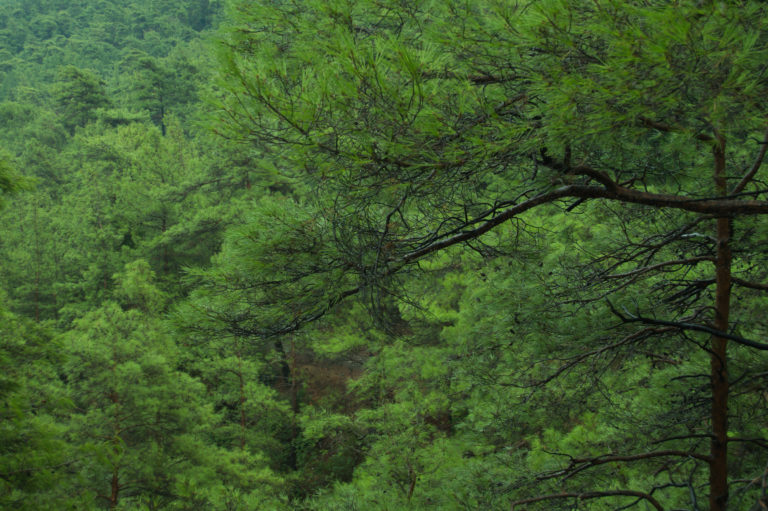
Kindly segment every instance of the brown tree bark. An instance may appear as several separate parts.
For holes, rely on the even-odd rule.
[[[113,471],[111,483],[111,491],[109,499],[109,508],[114,509],[117,507],[119,494],[119,471],[118,467],[114,467]]]
[[[240,449],[245,451],[246,439],[246,433],[247,425],[245,407],[246,400],[245,391],[245,383],[242,366],[242,358],[239,348],[236,354],[238,362],[238,370],[237,375],[239,379],[239,390],[240,394],[239,398],[240,412]]]
[[[118,448],[120,439],[122,434],[122,430],[120,410],[120,396],[115,388],[109,392],[109,399],[115,406],[115,410],[113,420],[113,443],[116,449]],[[118,460],[113,468],[110,487],[109,508],[112,509],[117,508],[120,488],[119,479],[119,474],[120,466]],[[111,370],[113,382],[116,383],[117,376],[116,371],[118,360],[117,350],[115,344],[112,345],[112,363]]]
[[[727,464],[728,399],[729,387],[727,364],[727,339],[713,334],[711,341],[711,390],[712,394],[711,417],[712,437],[710,450],[711,456],[709,476],[710,490],[710,511],[726,511],[729,494]],[[730,247],[731,227],[731,218],[725,216],[717,217],[716,291],[714,329],[727,333],[729,320],[731,285],[731,264],[732,260]],[[727,195],[725,161],[725,138],[717,133],[713,151],[715,162],[715,182],[718,192],[722,196]]]
[[[35,315],[35,322],[40,323],[40,317],[39,291],[40,285],[40,251],[39,242],[38,219],[38,203],[36,202],[34,206],[34,214],[33,218],[34,226],[35,262],[35,280],[34,293]]]

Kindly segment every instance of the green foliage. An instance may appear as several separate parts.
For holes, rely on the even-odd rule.
[[[707,350],[699,325],[712,325],[712,295],[717,287],[715,322],[757,323],[745,308],[723,304],[732,287],[723,274],[750,266],[742,257],[759,237],[741,204],[755,196],[765,214],[764,192],[747,171],[759,168],[765,119],[766,8],[761,2],[738,3],[540,2],[528,5],[493,2],[305,2],[285,3],[232,2],[221,46],[221,123],[227,136],[251,141],[276,168],[303,169],[295,178],[312,191],[299,204],[318,227],[310,234],[284,213],[264,215],[255,222],[291,225],[280,236],[297,249],[288,256],[263,232],[233,231],[222,255],[201,281],[215,293],[205,297],[219,329],[264,336],[288,332],[331,311],[340,299],[364,296],[392,335],[391,345],[373,353],[359,389],[386,388],[390,398],[355,416],[380,431],[355,475],[361,498],[342,498],[350,506],[374,506],[389,485],[391,506],[407,506],[417,495],[417,474],[429,472],[430,427],[437,413],[460,419],[445,430],[499,450],[522,441],[532,452],[529,460],[517,456],[517,472],[536,471],[539,478],[509,476],[508,500],[543,491],[557,494],[557,481],[577,495],[606,482],[607,489],[646,487],[667,506],[697,505],[696,488],[706,487],[700,457],[683,458],[673,471],[656,453],[614,476],[611,463],[568,467],[568,460],[619,452],[648,453],[659,443],[676,447],[678,454],[707,451],[701,437],[717,430],[725,415],[723,401],[706,410],[707,396],[693,380],[712,368],[712,389],[722,388],[716,366],[727,357]],[[480,277],[460,275],[468,301],[452,301],[455,291],[441,289],[447,299],[424,303],[419,297],[438,287],[432,282],[415,283],[413,274],[436,263],[428,256],[465,242],[484,258]],[[738,216],[733,265],[726,250],[724,218],[716,229],[711,218]],[[726,478],[722,454],[712,447],[712,480]],[[621,506],[624,500],[609,492],[596,506]],[[380,296],[407,296],[409,306],[394,307]],[[754,352],[740,367],[749,372],[765,356]],[[712,485],[711,507],[727,497]],[[756,455],[742,473],[759,473]],[[734,191],[746,194],[720,199],[746,174]],[[727,210],[692,205],[705,199]],[[447,506],[427,496],[419,505]],[[668,406],[656,407],[661,387]],[[291,236],[293,231],[312,238],[313,244]],[[367,382],[378,371],[385,376],[380,383]],[[366,495],[368,480],[382,484]],[[473,268],[463,260],[456,265],[465,273]],[[563,452],[561,461],[545,452]]]
[[[18,174],[13,164],[10,155],[4,152],[0,152],[0,208],[4,205],[7,196],[23,189],[25,183]]]
[[[72,441],[81,446],[84,456],[78,461],[78,470],[82,477],[79,491],[98,506],[101,501],[120,508],[130,508],[144,503],[152,508],[181,509],[202,505],[212,509],[220,509],[239,492],[246,501],[271,499],[268,485],[279,485],[279,480],[264,464],[260,457],[223,449],[209,443],[210,434],[219,420],[205,400],[205,388],[201,383],[177,369],[178,349],[156,314],[148,312],[156,306],[160,293],[153,285],[147,263],[140,261],[126,266],[125,271],[118,276],[118,295],[128,299],[130,308],[126,311],[111,301],[77,320],[74,327],[64,338],[69,355],[65,370],[77,410],[70,418]]]
[[[116,282],[115,296],[124,308],[130,309],[137,308],[147,313],[162,311],[167,300],[163,292],[156,288],[153,284],[155,276],[148,263],[144,260],[138,260],[126,265],[124,273],[115,274],[113,278]]]
[[[0,81],[0,99],[7,99],[9,93],[21,84],[37,86],[54,78],[57,68],[64,66],[95,69],[103,77],[111,76],[124,51],[140,50],[154,57],[164,57],[181,41],[188,41],[199,36],[198,31],[211,27],[219,9],[217,3],[204,0],[185,2],[133,0],[126,2],[105,1],[49,2],[5,2],[0,8],[0,54],[0,65],[6,69]]]
[[[704,458],[710,444],[709,333],[670,326],[670,321],[711,327],[718,247],[713,213],[694,210],[715,201],[764,205],[761,174],[724,200],[711,174],[719,138],[725,140],[726,182],[730,190],[755,164],[765,128],[768,15],[763,2],[505,1],[229,1],[215,43],[204,40],[222,8],[219,1],[6,0],[0,8],[0,285],[0,509],[406,510],[506,510],[515,499],[570,492],[645,490],[665,509],[700,509],[709,483]],[[731,342],[729,413],[731,508],[759,508],[765,473],[765,354]],[[729,333],[760,341],[768,331],[765,290],[768,233],[764,221],[735,213]],[[527,505],[532,509],[652,509],[651,500],[610,494],[601,499],[549,499]],[[653,453],[666,448],[685,455],[602,463],[608,455]]]
[[[3,303],[0,309],[0,408],[0,507],[5,509],[36,510],[61,509],[66,507],[70,497],[59,484],[66,485],[69,481],[68,471],[73,459],[63,438],[65,431],[64,416],[70,412],[67,392],[58,378],[57,369],[63,358],[58,343],[52,340],[49,332],[7,311]]]
[[[22,158],[29,162],[28,171],[39,177],[37,192],[20,196],[4,214],[10,224],[21,228],[10,229],[0,237],[0,250],[14,263],[0,268],[16,306],[44,318],[60,316],[67,321],[110,295],[112,284],[111,277],[126,263],[139,257],[147,260],[172,293],[180,293],[181,286],[170,279],[185,265],[204,263],[218,246],[219,232],[233,214],[233,209],[212,191],[219,186],[219,177],[208,174],[207,158],[200,153],[195,142],[186,138],[177,120],[169,116],[166,138],[154,127],[135,122],[114,127],[99,123],[89,125],[70,140],[65,149],[57,151],[30,140]]]
[[[96,110],[111,105],[107,97],[103,82],[93,73],[87,70],[81,70],[73,66],[69,66],[62,69],[57,76],[57,83],[54,89],[53,94],[55,103],[64,125],[73,133],[76,127],[82,127],[89,122],[96,119]]]
[[[321,315],[335,304],[322,300],[328,289],[343,289],[347,281],[346,271],[349,267],[344,255],[331,249],[322,241],[333,235],[332,228],[311,208],[286,197],[266,197],[253,205],[250,216],[245,223],[230,230],[227,234],[221,251],[214,259],[214,265],[209,269],[191,271],[196,284],[191,306],[203,313],[197,328],[208,328],[218,331],[224,322],[226,331],[240,335],[270,335],[273,324],[280,326],[293,321],[306,321],[307,317]]]
[[[165,116],[178,111],[178,106],[184,106],[196,100],[196,78],[199,71],[187,60],[183,57],[156,59],[144,53],[135,51],[125,56],[120,66],[133,75],[129,87],[129,93],[133,98],[132,105],[148,111],[150,118],[154,124],[160,127],[165,136],[166,125]]]

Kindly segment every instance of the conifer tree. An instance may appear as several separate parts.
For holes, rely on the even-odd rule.
[[[65,429],[64,416],[70,411],[66,391],[58,377],[57,370],[63,359],[60,346],[52,339],[49,331],[9,312],[4,303],[0,303],[0,421],[0,505],[3,509],[34,510],[64,509],[72,501],[64,488],[71,482],[69,470],[76,458],[64,441]],[[6,297],[0,294],[0,300],[5,301]]]
[[[104,82],[95,74],[91,71],[79,69],[73,66],[68,66],[61,69],[59,73],[57,83],[54,89],[54,98],[64,125],[73,134],[75,127],[82,127],[89,122],[96,119],[96,110],[110,105],[104,86]]]
[[[269,502],[279,503],[270,487],[279,487],[280,479],[272,474],[261,457],[247,454],[229,443],[214,443],[219,418],[207,400],[203,384],[177,368],[180,353],[159,314],[168,298],[152,284],[153,272],[145,261],[140,260],[125,266],[125,271],[115,275],[115,301],[110,301],[76,321],[74,329],[65,335],[69,356],[66,373],[77,411],[71,418],[71,438],[83,451],[77,467],[82,477],[81,490],[97,508],[119,509],[143,506],[150,509],[184,509],[200,506],[210,509],[230,509],[233,504],[255,506]]]
[[[751,371],[763,360],[765,323],[742,305],[767,289],[752,261],[763,258],[757,218],[768,213],[765,190],[759,177],[766,149],[764,62],[767,56],[768,13],[763,2],[650,4],[643,2],[412,2],[305,2],[235,5],[230,14],[236,23],[226,33],[222,74],[231,95],[222,103],[222,120],[230,136],[247,139],[273,156],[276,167],[302,169],[304,181],[317,192],[308,200],[290,205],[294,218],[279,224],[293,234],[294,253],[282,259],[278,250],[260,251],[271,242],[243,236],[239,250],[251,271],[212,276],[228,283],[235,305],[217,315],[228,328],[259,337],[288,333],[327,314],[345,297],[397,294],[406,276],[433,254],[463,245],[487,255],[497,248],[487,234],[513,222],[520,240],[538,218],[560,218],[561,236],[582,250],[555,251],[561,262],[544,275],[540,291],[566,319],[583,312],[585,319],[547,353],[547,360],[563,362],[539,381],[548,382],[569,371],[568,359],[587,364],[610,352],[632,368],[639,349],[662,361],[668,353],[686,380],[707,372],[709,384],[704,396],[692,385],[697,405],[671,406],[656,439],[631,434],[604,455],[580,445],[529,485],[541,493],[541,481],[562,480],[575,485],[567,491],[519,495],[511,504],[551,505],[552,501],[587,498],[621,503],[633,498],[659,510],[661,488],[671,503],[688,497],[696,508],[698,488],[705,487],[711,511],[727,509],[731,482],[759,477],[759,454],[740,466],[744,476],[729,475],[728,446],[749,439],[729,428],[750,429],[729,421],[730,384],[760,375]],[[642,487],[594,488],[588,475],[628,461],[657,475],[678,462],[693,491],[678,491],[677,474],[667,484],[648,475]],[[592,316],[615,322],[614,331],[586,328]],[[542,329],[534,341],[545,347],[550,332]],[[266,212],[255,223],[274,225]],[[669,419],[694,413],[695,420]],[[658,389],[646,382],[649,396]],[[740,363],[729,371],[729,358]]]

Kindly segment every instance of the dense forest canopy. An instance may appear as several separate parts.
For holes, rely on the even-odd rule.
[[[768,322],[768,193],[763,162],[768,145],[768,7],[754,0],[728,2],[375,0],[217,1],[6,0],[0,11],[0,508],[26,510],[96,509],[137,510],[523,510],[759,510],[768,506]]]

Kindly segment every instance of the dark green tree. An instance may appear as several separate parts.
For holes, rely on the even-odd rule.
[[[139,52],[133,52],[123,59],[123,65],[133,73],[130,88],[130,94],[135,98],[132,103],[139,108],[145,109],[149,112],[151,121],[160,128],[164,136],[166,132],[166,116],[178,110],[178,106],[185,106],[196,99],[196,80],[197,70],[188,62],[177,59],[156,59],[146,54]]]
[[[77,68],[73,66],[66,66],[59,71],[53,93],[57,109],[65,126],[73,134],[75,127],[83,127],[89,122],[96,119],[96,110],[110,105],[110,101],[106,95],[105,84],[94,72]]]
[[[18,174],[10,155],[3,151],[4,152],[0,152],[0,207],[5,206],[5,200],[8,196],[22,190],[24,182]]]

